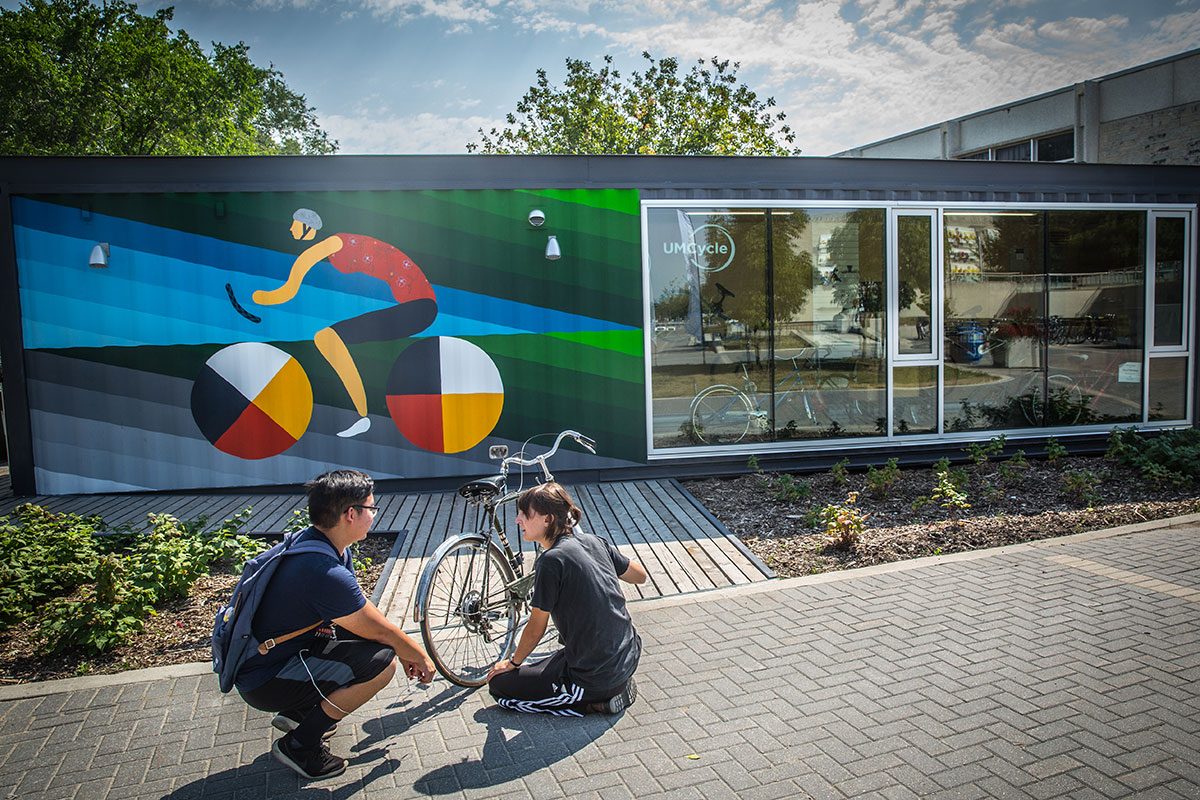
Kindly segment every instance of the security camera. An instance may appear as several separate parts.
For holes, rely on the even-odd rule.
[[[545,221],[545,215],[540,209],[533,209],[528,216],[528,220],[531,226],[535,227],[541,227]]]

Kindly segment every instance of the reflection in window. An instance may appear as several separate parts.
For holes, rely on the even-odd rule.
[[[937,432],[937,366],[932,366],[895,367],[893,374],[894,378],[893,393],[894,406],[893,433],[897,435],[918,434]]]
[[[1021,142],[1002,147],[997,147],[993,149],[993,160],[998,161],[1032,161],[1032,152],[1031,141],[1027,140]]]
[[[899,353],[928,355],[933,352],[931,335],[933,258],[931,242],[932,218],[924,215],[902,215],[897,216],[898,259]]]
[[[1043,162],[1061,162],[1074,160],[1074,131],[1068,131],[1063,133],[1045,137],[1037,140],[1037,160]]]
[[[944,214],[945,285],[944,298],[944,382],[945,426],[946,431],[986,430],[1040,426],[1042,417],[1037,398],[1044,389],[1041,378],[1042,346],[1038,328],[1044,315],[1045,281],[1042,214],[1030,211],[961,212]]]
[[[882,435],[886,416],[884,272],[885,212],[881,209],[691,209],[653,208],[646,210],[652,303],[651,374],[655,447],[678,447],[742,444],[790,439]]]
[[[1176,217],[1156,218],[1154,306],[1154,346],[1180,346],[1183,340],[1183,293],[1185,238],[1185,219]]]
[[[947,430],[997,429],[1127,422],[1141,419],[1141,383],[1145,216],[1144,212],[1100,211],[1004,212],[946,213],[946,247],[951,266],[946,279],[946,325],[945,414]]]
[[[1187,357],[1156,357],[1149,360],[1149,391],[1148,420],[1153,421],[1177,421],[1186,419],[1187,371]]]
[[[1043,425],[1075,425],[1140,421],[1142,401],[1143,322],[1145,257],[1145,212],[1122,211],[1056,211],[1047,213],[1049,307],[1048,346],[1048,397]]]
[[[766,213],[761,210],[652,208],[647,211],[652,309],[651,372],[654,442],[656,447],[732,444],[761,440],[768,432],[769,397],[760,396],[759,387],[769,387],[762,374],[767,322]]]

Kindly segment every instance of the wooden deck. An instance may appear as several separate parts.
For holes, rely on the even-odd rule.
[[[571,488],[584,510],[584,528],[613,542],[621,552],[645,565],[651,579],[641,586],[621,584],[628,599],[633,600],[707,590],[773,578],[775,574],[755,557],[674,479],[575,484]],[[143,495],[80,495],[0,499],[0,516],[22,503],[32,502],[58,512],[101,516],[110,526],[143,523],[149,513],[169,513],[182,519],[206,516],[211,527],[247,507],[253,509],[242,531],[253,534],[281,533],[296,510],[305,507],[305,497],[293,494],[252,495],[147,494]],[[396,560],[379,605],[395,621],[412,630],[411,611],[416,582],[429,557],[448,536],[477,528],[479,510],[469,505],[454,492],[381,495],[374,531],[398,533]],[[513,517],[506,524],[510,542],[515,548],[520,541]],[[532,545],[524,544],[527,562],[532,559]]]

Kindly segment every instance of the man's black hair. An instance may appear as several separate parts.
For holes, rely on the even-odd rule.
[[[319,528],[328,529],[334,527],[343,513],[351,506],[362,503],[373,493],[374,483],[372,478],[365,473],[357,470],[335,470],[323,474],[306,483],[305,488],[308,499],[309,516],[313,524]]]

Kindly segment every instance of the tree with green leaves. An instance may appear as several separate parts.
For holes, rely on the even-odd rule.
[[[773,156],[799,155],[800,149],[792,146],[795,136],[771,96],[764,100],[737,78],[740,63],[716,59],[700,60],[683,74],[676,58],[655,59],[645,51],[641,54],[649,66],[624,78],[612,65],[613,57],[606,54],[602,68],[596,70],[589,61],[566,59],[567,79],[561,87],[552,84],[545,69],[538,69],[536,82],[517,103],[516,112],[507,115],[504,129],[479,130],[480,141],[467,144],[468,151],[496,154],[762,155]]]
[[[327,154],[337,151],[337,144],[317,124],[315,112],[274,67],[260,68],[250,60],[247,45],[214,43],[210,54],[183,30],[170,30],[173,8],[163,8],[148,16],[139,13],[134,3],[112,0],[98,7],[87,0],[25,0],[19,9],[0,11],[0,153],[12,155],[204,155]]]

